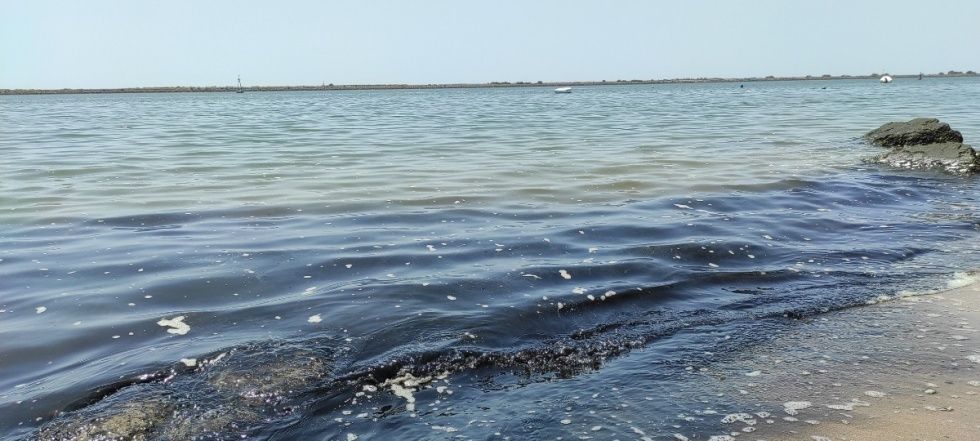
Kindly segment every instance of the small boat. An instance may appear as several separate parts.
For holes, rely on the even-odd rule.
[[[892,77],[888,75],[885,75],[881,77],[879,81],[883,84],[891,83],[893,80],[893,78]]]
[[[238,79],[238,87],[236,91],[236,93],[244,93],[244,89],[241,83],[240,76],[239,74]]]
[[[553,90],[556,93],[571,93],[572,89],[571,87],[560,87]]]

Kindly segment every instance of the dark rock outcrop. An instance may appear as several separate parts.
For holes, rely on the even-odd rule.
[[[949,143],[918,145],[897,147],[878,157],[879,162],[905,168],[940,168],[951,173],[972,173],[980,171],[980,159],[974,149],[968,145],[960,143],[949,142]]]
[[[886,147],[894,147],[955,142],[962,143],[963,138],[960,132],[952,129],[949,125],[934,118],[918,118],[905,122],[890,122],[866,134],[865,137],[871,144]]]
[[[876,161],[903,168],[938,168],[955,173],[967,173],[980,172],[980,157],[972,147],[963,143],[963,136],[947,124],[933,118],[918,118],[905,122],[893,122],[885,124],[865,135],[864,139],[873,145],[889,147],[889,151],[876,157]]]

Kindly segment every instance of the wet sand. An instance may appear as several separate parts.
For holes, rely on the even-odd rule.
[[[952,351],[948,365],[938,367],[933,373],[923,372],[907,376],[903,379],[898,368],[893,372],[884,371],[879,374],[886,378],[896,392],[875,400],[873,405],[866,407],[856,407],[853,412],[842,413],[836,421],[831,420],[809,430],[801,431],[802,439],[821,441],[825,438],[836,441],[845,440],[889,441],[896,440],[980,440],[980,372],[978,372],[980,347],[978,331],[980,327],[980,284],[974,284],[937,294],[900,300],[911,305],[908,312],[927,318],[933,318],[932,326],[947,328],[956,333],[947,337],[946,341],[961,342],[962,348],[946,348]],[[912,335],[911,344],[928,338],[915,338],[932,330],[925,328],[918,328],[923,334]]]
[[[952,288],[931,294],[883,297],[878,304],[832,312],[802,325],[799,331],[776,339],[756,354],[734,360],[725,382],[730,391],[756,401],[755,409],[748,400],[741,415],[751,419],[749,424],[736,417],[727,426],[729,432],[715,439],[836,441],[951,440],[980,440],[980,313],[980,283],[976,283],[976,275],[962,275],[950,284]],[[772,406],[782,402],[785,409],[772,411]]]

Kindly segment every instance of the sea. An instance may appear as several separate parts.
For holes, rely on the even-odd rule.
[[[415,439],[734,439],[721,416],[744,409],[782,414],[783,403],[768,403],[748,390],[721,390],[704,377],[741,358],[778,357],[766,344],[837,311],[855,310],[898,294],[935,291],[980,265],[980,178],[937,170],[893,167],[873,160],[883,150],[863,143],[860,136],[886,122],[937,116],[980,145],[980,78],[900,79],[884,86],[873,79],[593,86],[558,95],[547,87],[348,91],[0,96],[0,438],[13,440],[112,439],[410,440]]]

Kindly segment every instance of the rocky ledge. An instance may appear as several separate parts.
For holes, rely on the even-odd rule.
[[[974,173],[980,171],[980,157],[972,147],[963,143],[963,138],[960,132],[954,130],[947,124],[933,118],[919,118],[904,122],[893,122],[885,124],[865,135],[864,139],[873,145],[890,148],[888,152],[874,157],[875,161],[903,168],[940,168],[946,171],[956,173]]]

